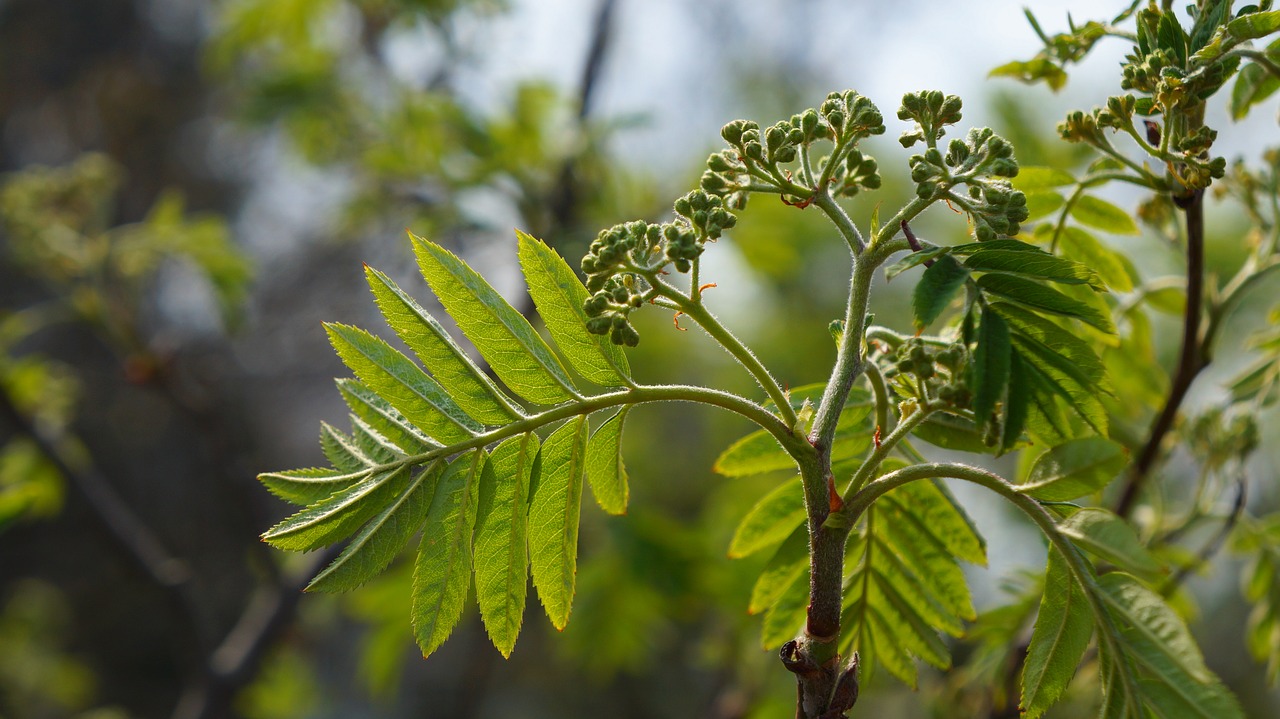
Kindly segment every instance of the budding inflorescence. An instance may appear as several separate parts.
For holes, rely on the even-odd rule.
[[[885,372],[887,378],[903,378],[907,375],[914,376],[914,384],[901,384],[904,390],[922,400],[937,400],[957,409],[966,409],[970,407],[973,397],[967,372],[969,364],[969,352],[961,342],[942,346],[931,344],[918,338],[911,338],[902,343],[893,356],[893,362]]]
[[[1025,196],[1006,180],[1017,175],[1018,167],[1011,144],[988,128],[971,129],[963,139],[952,139],[942,151],[938,142],[946,134],[946,127],[961,120],[961,100],[953,95],[945,96],[938,90],[906,94],[897,115],[901,119],[914,121],[917,128],[904,133],[899,139],[905,148],[923,141],[927,149],[909,159],[912,181],[916,183],[916,196],[925,200],[944,198],[958,203],[970,216],[976,238],[981,241],[1017,234],[1021,223],[1029,217]],[[950,193],[957,184],[968,185],[967,200]]]
[[[814,186],[806,187],[806,196],[795,196],[793,164],[818,141],[829,141],[834,145],[831,155],[820,158],[812,168],[806,160],[802,169],[805,178],[815,171],[836,196],[852,197],[862,189],[878,189],[881,183],[876,162],[855,149],[860,139],[884,133],[883,116],[870,100],[851,90],[840,93],[830,93],[819,108],[812,108],[763,129],[753,121],[737,120],[723,126],[721,135],[731,148],[710,155],[701,182],[701,189],[724,198],[729,208],[740,209],[745,205],[747,193],[755,187],[779,185],[789,191],[782,193],[789,203],[803,207],[820,188]]]
[[[651,297],[652,285],[650,280],[670,265],[680,272],[689,272],[693,263],[702,253],[706,242],[715,240],[736,224],[736,216],[729,212],[721,198],[696,189],[673,203],[677,218],[661,224],[636,221],[615,226],[599,233],[580,265],[587,278],[586,287],[592,294],[584,303],[588,331],[597,334],[608,334],[615,344],[635,346],[640,336],[629,321],[629,315]]]

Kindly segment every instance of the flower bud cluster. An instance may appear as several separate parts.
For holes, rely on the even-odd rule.
[[[1122,89],[1129,90],[1135,90],[1150,95],[1156,94],[1165,72],[1169,71],[1171,77],[1180,72],[1173,64],[1172,60],[1166,51],[1161,49],[1155,49],[1144,55],[1131,55],[1126,58],[1127,62],[1122,67],[1123,76],[1121,82]]]
[[[904,148],[909,148],[919,141],[926,141],[931,147],[935,145],[938,139],[945,135],[945,126],[957,123],[962,117],[962,103],[959,97],[954,95],[944,95],[939,91],[934,90],[906,94],[896,116],[902,120],[913,120],[918,127],[901,135],[899,141]]]
[[[736,120],[724,126],[720,134],[731,148],[710,156],[699,186],[705,191],[724,198],[728,208],[736,210],[746,205],[746,186],[750,184],[753,172],[770,177],[790,176],[782,166],[797,161],[801,150],[820,140],[830,140],[836,143],[837,155],[820,160],[816,170],[826,172],[829,163],[831,184],[836,195],[852,196],[862,189],[877,189],[881,182],[875,161],[855,150],[856,143],[866,137],[884,133],[883,116],[870,100],[851,90],[829,94],[819,108],[812,108],[763,129],[754,121]]]
[[[958,409],[970,408],[973,396],[966,370],[968,363],[969,354],[963,343],[955,343],[942,347],[932,346],[917,338],[912,338],[903,343],[897,350],[894,363],[886,372],[886,376],[893,377],[904,375],[914,375],[927,395]]]
[[[1020,223],[1026,220],[1029,215],[1025,195],[1004,181],[990,181],[977,184],[970,184],[968,194],[975,202],[971,203],[971,215],[975,238],[980,241],[988,241],[1000,236],[1014,236],[1020,231]]]
[[[717,240],[725,230],[735,226],[737,218],[729,212],[721,198],[701,190],[695,190],[676,200],[673,206],[678,218],[660,225],[639,221],[617,225],[599,233],[581,263],[588,291],[593,293],[584,303],[588,331],[597,334],[608,334],[614,343],[635,346],[640,337],[629,321],[630,313],[642,306],[651,288],[644,278],[660,272],[669,264],[682,273],[690,271],[692,264],[702,253],[706,242]]]
[[[1096,111],[1094,115],[1095,124],[1100,127],[1124,130],[1132,126],[1132,120],[1136,107],[1136,100],[1133,95],[1126,94],[1122,96],[1115,96],[1108,98],[1106,108]]]
[[[917,196],[925,200],[945,196],[957,183],[967,184],[970,202],[965,203],[965,210],[970,214],[976,238],[981,242],[998,236],[1016,234],[1029,215],[1024,194],[1014,189],[1005,178],[1017,176],[1018,168],[1011,144],[988,128],[977,128],[969,131],[965,138],[950,140],[944,155],[933,140],[927,140],[929,145],[925,152],[910,157],[911,177],[916,184]],[[941,102],[939,113],[947,109],[946,102]],[[952,115],[958,117],[959,113],[957,108]],[[925,132],[923,124],[918,133]]]

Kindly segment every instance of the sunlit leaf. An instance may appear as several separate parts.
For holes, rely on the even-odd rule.
[[[804,496],[800,478],[796,477],[781,484],[762,498],[748,513],[737,527],[729,548],[729,556],[737,558],[747,556],[784,539],[800,524],[805,520]]]
[[[430,507],[427,512],[423,536],[414,569],[411,616],[416,638],[424,656],[430,655],[447,639],[460,619],[471,584],[472,538],[477,510],[478,486],[486,459],[484,451],[476,449],[455,459],[439,478]]]
[[[331,323],[325,325],[333,345],[343,360],[368,387],[384,398],[406,418],[439,442],[456,442],[469,438],[483,428],[462,411],[443,389],[413,362],[379,338],[355,327]]]
[[[582,306],[589,296],[586,289],[562,257],[540,240],[518,231],[519,257],[529,291],[551,336],[576,371],[591,382],[605,386],[619,386],[625,384],[630,373],[627,358],[621,347],[611,342],[607,336],[592,334],[585,329],[588,318]]]
[[[1119,444],[1103,437],[1088,437],[1072,440],[1045,452],[1037,458],[1026,481],[1018,487],[1019,491],[1045,501],[1068,501],[1100,490],[1113,480],[1128,463],[1128,452]]]
[[[477,273],[459,258],[443,248],[411,234],[420,269],[443,306],[497,374],[509,388],[532,402],[553,404],[570,399],[574,394],[573,386],[560,362],[530,324]]]
[[[503,424],[519,417],[520,412],[453,340],[445,329],[413,299],[406,294],[387,275],[366,266],[367,280],[379,308],[389,325],[464,411],[479,421],[490,424]]]
[[[582,487],[588,438],[588,427],[585,415],[567,422],[549,436],[542,446],[539,469],[532,482],[532,498],[529,511],[529,541],[532,577],[540,599],[552,624],[559,630],[566,626],[574,595]]]
[[[435,492],[437,480],[444,468],[443,462],[437,461],[420,471],[399,496],[392,499],[358,532],[335,560],[311,580],[307,587],[308,591],[338,592],[353,589],[363,584],[386,568],[422,526]]]
[[[626,512],[629,494],[627,473],[621,454],[621,438],[628,410],[623,408],[607,419],[591,436],[586,455],[586,474],[594,496],[602,509],[611,514],[622,514]]]
[[[526,600],[529,561],[527,544],[530,482],[538,456],[538,438],[531,433],[510,438],[494,448],[480,478],[476,529],[474,538],[475,586],[481,617],[489,636],[497,649],[505,656],[510,656],[521,628]]]
[[[1139,230],[1133,218],[1124,210],[1106,201],[1091,195],[1083,195],[1078,198],[1069,211],[1071,216],[1084,225],[1116,234],[1138,234]]]
[[[1143,576],[1153,576],[1161,573],[1161,566],[1143,544],[1132,527],[1122,519],[1109,511],[1096,507],[1085,507],[1058,523],[1060,531],[1072,539],[1077,546],[1122,569]]]
[[[1093,633],[1094,623],[1093,612],[1083,591],[1070,574],[1061,553],[1055,548],[1050,548],[1044,590],[1022,673],[1022,692],[1020,706],[1029,719],[1040,716],[1061,697],[1074,674]]]

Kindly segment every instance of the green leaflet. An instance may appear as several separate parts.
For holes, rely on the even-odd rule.
[[[360,449],[378,465],[388,464],[404,457],[404,453],[393,443],[379,433],[358,417],[351,414],[350,418],[352,426],[352,438]]]
[[[1130,292],[1134,289],[1133,279],[1127,268],[1125,259],[1113,250],[1106,247],[1090,233],[1078,227],[1069,226],[1062,228],[1058,243],[1062,253],[1073,258],[1093,269],[1111,289],[1121,292]]]
[[[991,453],[994,448],[987,445],[984,440],[984,432],[970,419],[945,412],[936,412],[916,427],[913,431],[914,436],[936,446],[946,449],[976,453]]]
[[[480,479],[478,509],[474,541],[475,587],[482,620],[491,640],[504,657],[509,657],[521,628],[526,599],[528,576],[528,555],[527,528],[530,484],[538,457],[538,437],[529,433],[510,438],[495,447]]]
[[[562,257],[540,240],[517,230],[519,248],[518,254],[529,291],[544,322],[554,341],[576,371],[591,382],[608,387],[627,385],[630,372],[628,361],[621,347],[612,343],[607,336],[592,334],[586,330],[587,316],[582,306],[589,296],[586,289]]]
[[[442,389],[414,363],[384,341],[358,328],[328,322],[325,326],[333,345],[343,360],[356,374],[364,384],[386,400],[407,419],[437,441],[448,443],[465,441],[483,428],[464,413]]]
[[[1093,633],[1093,613],[1086,596],[1069,572],[1065,560],[1056,548],[1050,547],[1044,589],[1022,673],[1022,690],[1020,706],[1029,719],[1034,719],[1042,714],[1060,698],[1071,680]]]
[[[1089,195],[1081,195],[1069,211],[1071,216],[1079,222],[1084,225],[1116,234],[1136,235],[1139,231],[1137,225],[1129,214],[1124,210],[1102,199]]]
[[[1046,451],[1037,458],[1026,481],[1018,487],[1018,491],[1044,501],[1068,501],[1100,490],[1119,474],[1128,463],[1128,452],[1121,445],[1103,437],[1088,437],[1072,440]]]
[[[1065,198],[1058,192],[1046,190],[1029,192],[1025,194],[1028,216],[1026,221],[1033,221],[1047,216],[1060,209],[1065,202]]]
[[[446,640],[461,617],[471,583],[472,534],[477,512],[477,499],[480,477],[486,458],[483,450],[477,449],[456,458],[439,478],[430,507],[427,512],[423,536],[414,570],[411,617],[416,638],[424,656],[428,656]]]
[[[365,468],[350,472],[327,468],[305,468],[288,471],[263,473],[257,477],[273,494],[291,503],[304,506],[316,503],[368,477],[373,469]]]
[[[1280,79],[1271,74],[1262,66],[1256,63],[1248,63],[1240,71],[1233,86],[1230,101],[1230,112],[1234,120],[1240,120],[1247,116],[1254,105],[1264,101],[1280,89]],[[1280,53],[1271,53],[1276,56]]]
[[[438,380],[452,398],[467,414],[484,423],[499,425],[520,417],[521,413],[454,341],[445,329],[424,309],[384,274],[366,266],[367,279],[378,306],[389,325]]]
[[[1041,283],[1014,275],[994,272],[990,272],[978,278],[977,283],[980,289],[987,293],[1001,296],[1031,308],[1079,319],[1109,334],[1115,334],[1115,327],[1110,317],[1092,306],[1068,296]]]
[[[378,463],[372,458],[368,457],[352,438],[322,420],[320,442],[322,451],[329,462],[338,470],[345,472],[351,472],[372,467]]]
[[[920,328],[926,327],[939,317],[968,277],[968,273],[956,259],[949,254],[938,257],[932,266],[925,270],[913,293],[912,304],[916,326]]]
[[[797,636],[806,619],[809,596],[808,572],[806,567],[802,572],[800,577],[784,590],[779,598],[766,612],[762,626],[761,642],[764,649],[773,650]]]
[[[1088,507],[1074,513],[1059,523],[1059,530],[1078,546],[1124,570],[1143,576],[1154,577],[1162,572],[1161,566],[1142,543],[1131,526],[1121,518],[1102,508]]]
[[[568,421],[549,436],[542,447],[538,474],[532,479],[532,497],[529,513],[529,542],[533,583],[550,620],[557,629],[563,629],[567,622],[574,596],[580,508],[588,429],[586,417],[580,416]]]
[[[1104,290],[1104,283],[1097,273],[1080,263],[1052,255],[1040,253],[1036,254],[1007,250],[983,250],[968,256],[963,265],[973,270],[1006,272],[1066,284],[1086,284],[1098,291]]]
[[[1098,578],[1099,595],[1119,632],[1119,639],[1124,651],[1123,661],[1132,661],[1134,666],[1142,669],[1141,696],[1146,706],[1162,719],[1197,717],[1204,719],[1243,719],[1243,713],[1234,698],[1207,668],[1198,648],[1182,620],[1160,597],[1127,574],[1113,571]]]
[[[976,617],[958,558],[985,563],[985,548],[968,519],[938,483],[915,481],[889,492],[865,512],[865,521],[851,540],[846,559],[846,593],[840,644],[842,653],[857,648],[866,660],[877,662],[909,685],[915,685],[916,670],[911,657],[918,657],[937,667],[949,667],[950,655],[938,632],[959,636],[964,632],[962,620]]]
[[[806,514],[801,479],[797,476],[781,484],[762,498],[748,513],[737,527],[729,549],[729,556],[733,558],[745,557],[782,540],[792,533],[796,526],[804,522]]]
[[[951,556],[978,566],[986,566],[987,562],[985,541],[970,518],[943,483],[936,480],[911,482],[886,495],[917,518],[920,529],[935,539]]]
[[[1010,180],[1013,187],[1026,193],[1074,184],[1076,180],[1069,174],[1057,168],[1038,166],[1020,167],[1017,176]]]
[[[1253,12],[1234,19],[1227,24],[1226,29],[1229,34],[1238,39],[1255,39],[1263,37],[1280,29],[1280,10],[1271,10],[1263,12]]]
[[[309,506],[279,523],[262,535],[263,540],[275,548],[292,551],[309,551],[346,538],[378,512],[394,497],[402,493],[410,478],[407,466],[387,471],[377,472]]]
[[[411,234],[421,271],[442,304],[464,333],[507,386],[513,391],[532,402],[543,404],[553,404],[572,399],[576,393],[561,363],[525,318],[508,303],[477,273],[452,253],[439,246]]]
[[[1089,345],[1053,321],[1013,304],[1004,302],[991,302],[988,307],[1001,315],[1009,325],[1012,332],[1021,337],[1023,342],[1034,341],[1038,349],[1037,354],[1056,354],[1066,359],[1058,364],[1071,369],[1071,373],[1080,383],[1096,387],[1110,395],[1112,389],[1106,373],[1105,365]]]
[[[973,378],[974,389],[973,408],[974,414],[980,424],[985,424],[996,403],[1003,398],[1009,380],[1011,347],[1008,326],[998,314],[989,310],[982,313],[978,331],[978,342],[974,355]]]
[[[1081,378],[1081,369],[1062,356],[1020,334],[1014,334],[1013,339],[1015,350],[1026,365],[1029,374],[1040,387],[1068,400],[1076,412],[1099,434],[1107,434],[1108,418],[1105,409],[1097,396],[1097,388],[1086,378]]]
[[[395,444],[397,448],[406,454],[418,454],[439,446],[414,426],[398,411],[369,388],[355,379],[345,378],[336,380],[338,389],[355,416],[359,418],[371,428]]]
[[[588,445],[586,460],[586,472],[593,494],[602,509],[611,514],[620,515],[626,512],[629,494],[627,473],[621,456],[621,437],[628,410],[625,406],[607,419],[592,435]]]
[[[935,259],[941,255],[951,252],[953,248],[938,246],[911,253],[885,268],[885,275],[886,281],[891,281],[905,271]]]
[[[1010,356],[1010,371],[1000,436],[1000,453],[1007,452],[1014,448],[1020,441],[1029,416],[1031,393],[1027,378],[1027,371],[1021,358],[1015,355]]]
[[[443,462],[436,461],[418,473],[399,496],[392,499],[358,532],[340,555],[308,584],[307,591],[335,592],[348,591],[363,584],[386,568],[422,525],[434,495],[437,481],[444,468]]]
[[[806,525],[800,524],[777,549],[764,568],[753,586],[748,608],[748,614],[756,614],[771,608],[804,572],[808,566],[809,537]]]
[[[920,515],[908,503],[913,497],[896,498],[890,497],[884,500],[883,511],[889,520],[882,528],[882,533],[893,554],[892,564],[900,574],[915,574],[920,591],[910,594],[928,604],[921,607],[922,612],[935,612],[929,616],[935,627],[955,636],[961,635],[962,627],[958,620],[973,621],[976,615],[963,571],[945,542],[944,534],[924,524]]]
[[[713,467],[715,472],[731,477],[746,476],[779,470],[794,470],[796,466],[794,461],[767,430],[759,430],[741,438],[724,451],[717,459]],[[832,448],[832,462],[839,462],[861,455],[870,445],[872,437],[866,422],[872,407],[868,404],[848,404],[838,420]]]

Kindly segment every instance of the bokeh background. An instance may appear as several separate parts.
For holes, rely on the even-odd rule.
[[[870,96],[889,118],[889,133],[872,144],[886,179],[881,193],[851,203],[857,221],[906,197],[905,164],[892,115],[903,92],[933,87],[965,98],[967,124],[987,124],[1015,142],[1021,163],[1073,167],[1083,156],[1054,138],[1053,125],[1068,108],[1098,105],[1115,83],[1124,46],[1104,43],[1059,94],[986,77],[992,67],[1034,55],[1040,44],[1016,3],[652,0],[0,0],[0,579],[0,716],[5,719],[165,717],[789,717],[792,681],[758,645],[759,620],[744,611],[760,558],[730,562],[724,555],[736,521],[778,476],[725,480],[709,470],[718,451],[749,428],[737,420],[681,407],[634,412],[625,443],[633,500],[627,516],[609,519],[585,503],[579,592],[569,629],[557,634],[532,603],[516,653],[505,662],[489,644],[473,611],[440,652],[423,661],[409,634],[405,564],[350,596],[301,596],[299,589],[325,556],[282,556],[256,538],[287,510],[255,483],[256,472],[322,463],[317,423],[346,415],[331,378],[346,375],[319,326],[326,319],[382,328],[364,284],[361,262],[382,269],[425,302],[403,231],[405,227],[457,250],[524,311],[513,227],[545,239],[575,264],[597,230],[628,219],[659,219],[696,181],[725,121],[744,116],[771,123],[846,87]],[[844,306],[846,250],[817,215],[757,200],[731,236],[706,254],[712,306],[791,387],[822,380],[835,352],[825,326]],[[1226,558],[1220,571],[1191,582],[1209,661],[1259,718],[1280,712],[1280,700],[1241,646],[1245,610],[1233,588],[1239,569]],[[638,315],[643,341],[631,359],[643,381],[701,382],[748,394],[755,389],[728,357],[657,310]],[[1044,561],[1037,535],[986,497],[963,494],[991,546],[992,566],[970,573],[980,608],[1000,603],[1002,582]],[[966,667],[948,678],[926,672],[918,693],[880,677],[864,690],[859,716],[953,716]],[[1219,116],[1225,144],[1243,151],[1276,134],[1274,101],[1237,126]],[[877,322],[906,327],[907,279],[877,289]],[[964,236],[964,222],[935,209],[916,230],[941,244]],[[1175,269],[1172,248],[1130,239],[1145,274]],[[1028,2],[1050,32],[1067,25],[1062,2]],[[1071,2],[1076,20],[1115,15],[1114,2]],[[1229,264],[1238,253],[1218,242],[1213,261]],[[1278,462],[1262,452],[1253,469],[1265,475]]]

